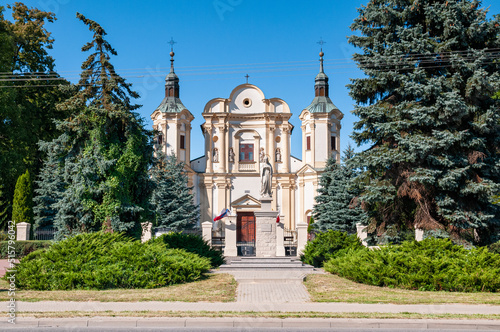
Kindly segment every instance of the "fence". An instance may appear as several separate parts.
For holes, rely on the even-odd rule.
[[[217,249],[218,249],[223,252],[225,245],[225,224],[223,220],[220,220],[216,222],[215,229],[212,229],[212,246]]]
[[[56,229],[53,227],[46,227],[44,228],[38,228],[34,233],[34,240],[54,240],[55,232],[56,234]]]
[[[297,254],[297,232],[296,230],[292,230],[285,227],[284,230],[284,238],[285,256],[296,256]]]

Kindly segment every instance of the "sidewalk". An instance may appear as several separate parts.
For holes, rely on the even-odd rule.
[[[384,331],[392,329],[431,330],[479,330],[500,331],[500,321],[473,320],[465,321],[461,320],[395,319],[329,319],[307,318],[287,318],[283,319],[275,318],[182,318],[165,318],[105,317],[94,317],[96,318],[48,319],[36,319],[26,318],[18,319],[15,325],[0,320],[0,330],[14,330],[18,328],[107,328],[184,328],[201,328],[212,331],[231,331],[235,328],[300,328],[309,330],[326,329],[370,329]]]
[[[310,302],[309,295],[302,281],[305,276],[304,272],[291,269],[283,269],[279,271],[218,271],[214,273],[231,273],[238,282],[237,297],[236,302],[221,303],[223,302],[164,302],[156,301],[134,302],[81,302],[59,301],[26,302],[16,301],[17,312],[29,313],[42,312],[67,312],[74,311],[99,313],[100,312],[137,312],[138,317],[141,311],[193,312],[201,311],[208,312],[279,312],[286,313],[307,312],[330,313],[408,313],[431,314],[500,314],[500,306],[455,304],[423,305],[370,304],[348,303],[328,303]],[[175,318],[93,317],[91,318],[48,318],[44,319],[26,318],[19,318],[17,326],[32,327],[69,326],[74,327],[97,327],[101,326],[126,327],[233,327],[267,327],[285,328],[290,327],[303,328],[375,328],[383,330],[390,328],[437,329],[500,330],[500,320],[438,320],[420,319],[416,320],[402,319],[334,319],[312,318],[246,318],[236,317],[214,318]],[[3,302],[0,308],[0,312],[7,313],[7,302]],[[7,322],[0,321],[0,330],[10,327]],[[322,273],[321,269],[312,273]]]

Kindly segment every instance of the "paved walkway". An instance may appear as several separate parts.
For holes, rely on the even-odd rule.
[[[218,302],[213,303],[205,302],[164,302],[156,301],[134,302],[81,302],[51,301],[29,302],[16,301],[17,311],[26,312],[47,312],[78,311],[94,312],[109,311],[199,311],[228,311],[240,312],[245,311],[264,312],[268,311],[283,312],[340,312],[344,313],[355,312],[366,313],[370,312],[387,313],[398,313],[405,312],[427,314],[442,314],[446,313],[455,314],[500,314],[500,306],[484,305],[449,304],[433,305],[406,305],[384,304],[332,303],[325,303],[311,302],[308,294],[302,282],[305,275],[303,271],[283,269],[279,271],[223,271],[214,273],[232,273],[239,284],[237,291],[237,301],[224,303]],[[7,302],[3,302],[0,307],[0,312],[8,312]],[[321,269],[313,273],[322,273]]]

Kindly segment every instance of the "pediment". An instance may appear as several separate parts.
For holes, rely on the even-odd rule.
[[[316,174],[318,173],[313,167],[308,164],[305,164],[297,173],[297,175],[302,174]]]
[[[234,208],[240,207],[259,208],[261,207],[261,202],[257,199],[248,194],[245,195],[237,199],[231,203],[231,207]]]

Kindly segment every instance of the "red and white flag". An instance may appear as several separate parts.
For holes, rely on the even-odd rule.
[[[280,211],[278,211],[277,218],[276,219],[276,223],[279,223],[280,221]]]

